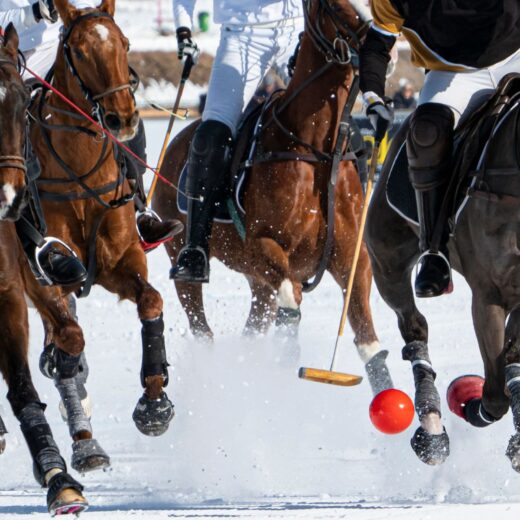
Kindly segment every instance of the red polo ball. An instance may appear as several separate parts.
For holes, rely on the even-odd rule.
[[[394,389],[387,389],[376,395],[370,404],[369,413],[370,418],[374,426],[383,433],[388,434],[395,434],[400,433],[407,429],[412,423],[414,416],[414,406],[412,401],[406,393],[400,390]]]

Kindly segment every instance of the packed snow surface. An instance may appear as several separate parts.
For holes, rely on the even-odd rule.
[[[303,298],[299,354],[272,335],[252,340],[240,335],[251,303],[246,279],[213,262],[210,284],[204,288],[207,316],[216,336],[213,344],[195,342],[187,330],[187,322],[168,276],[170,264],[163,248],[148,254],[150,281],[163,294],[167,347],[172,376],[167,391],[177,410],[169,431],[160,438],[147,438],[138,432],[130,417],[141,391],[139,376],[141,352],[140,326],[135,307],[96,287],[89,298],[79,302],[78,313],[85,332],[90,372],[88,388],[93,401],[93,427],[96,438],[113,459],[110,471],[80,476],[92,508],[84,519],[155,518],[292,518],[409,519],[512,518],[520,515],[520,477],[512,469],[504,453],[513,428],[511,415],[486,429],[476,429],[449,413],[443,397],[445,424],[451,439],[451,456],[442,467],[428,467],[417,459],[408,442],[419,421],[403,434],[387,437],[374,429],[367,415],[372,393],[367,382],[352,388],[326,386],[297,379],[299,365],[328,368],[341,310],[341,292],[328,275],[316,291]],[[430,351],[441,396],[452,379],[464,373],[483,373],[471,319],[471,294],[461,277],[455,277],[455,294],[419,303],[430,324]],[[46,519],[45,494],[34,481],[28,450],[5,398],[1,398],[0,411],[9,430],[6,452],[0,456],[0,519]],[[396,386],[413,396],[413,381],[409,363],[400,360],[402,342],[394,316],[374,288],[371,300],[376,327],[383,347],[390,351],[389,364]],[[67,429],[58,412],[58,395],[51,382],[39,374],[38,360],[43,334],[37,315],[31,310],[31,364],[34,380],[43,400],[48,403],[47,416],[66,460],[70,460],[71,448]],[[348,330],[341,342],[340,370],[363,374],[363,367],[354,349],[352,332]],[[147,122],[150,162],[155,163],[167,121]]]

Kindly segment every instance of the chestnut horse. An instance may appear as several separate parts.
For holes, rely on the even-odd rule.
[[[69,475],[44,414],[44,407],[32,382],[28,361],[29,324],[25,293],[32,300],[52,331],[56,347],[60,352],[75,354],[83,348],[83,334],[63,303],[59,291],[39,285],[31,271],[22,248],[18,240],[13,222],[19,218],[26,199],[24,146],[25,140],[25,115],[29,97],[19,73],[18,36],[12,24],[8,25],[0,50],[0,297],[1,334],[0,339],[0,370],[9,388],[7,396],[15,415],[18,419],[33,459],[35,476],[41,485],[50,488],[46,497],[50,514],[80,513],[88,505],[82,494],[82,486]],[[5,450],[5,426],[0,418],[0,454]]]
[[[330,255],[325,266],[342,290],[346,289],[363,204],[363,191],[351,156],[339,162],[335,187],[330,178],[338,131],[346,128],[346,107],[354,75],[350,54],[355,54],[366,27],[348,1],[335,2],[333,6],[325,0],[308,0],[304,2],[306,24],[293,76],[286,91],[273,99],[264,109],[255,147],[257,154],[250,159],[251,166],[244,191],[245,237],[243,242],[234,226],[215,222],[210,245],[211,254],[232,269],[242,273],[248,278],[253,298],[245,329],[247,333],[265,333],[275,317],[278,328],[294,338],[300,319],[300,306],[306,281],[317,275],[326,244],[329,225],[334,224]],[[359,354],[365,363],[376,359],[382,371],[376,371],[381,378],[387,352],[381,351],[372,321],[369,298],[372,277],[367,252],[363,246],[357,270],[349,316]],[[201,285],[175,281],[175,286],[194,335],[212,337],[204,312]],[[194,123],[178,135],[169,147],[161,173],[176,185],[188,156],[188,151],[197,123]],[[165,217],[185,218],[178,210],[175,191],[162,183],[154,194],[153,207]],[[183,238],[179,236],[165,246],[173,263],[183,243]],[[377,377],[370,377],[374,388],[380,389],[392,384],[386,374],[386,381],[376,381]],[[344,159],[345,146],[340,144],[339,157]],[[335,202],[331,204],[328,189],[333,190]],[[333,212],[333,223],[327,218]]]
[[[87,266],[90,282],[98,284],[121,298],[135,302],[142,325],[143,359],[140,378],[145,391],[133,412],[133,420],[141,433],[154,436],[165,433],[174,414],[173,406],[163,389],[169,383],[163,332],[162,297],[148,282],[147,262],[137,234],[132,190],[128,181],[121,172],[121,152],[89,122],[71,110],[69,105],[54,92],[44,89],[32,110],[35,121],[31,129],[31,141],[40,161],[42,173],[38,185],[49,234],[62,240],[71,246]],[[66,0],[56,0],[55,4],[64,25],[54,67],[48,77],[55,89],[87,113],[92,113],[119,141],[126,141],[136,136],[139,120],[132,89],[133,83],[127,60],[129,42],[114,21],[115,0],[104,0],[97,9],[77,10]],[[93,437],[87,407],[80,405],[88,400],[83,385],[86,373],[83,357],[69,360],[74,378],[56,372],[53,349],[46,349],[43,358],[44,373],[54,378],[61,395],[73,441],[73,466],[82,472],[109,465],[108,457]]]

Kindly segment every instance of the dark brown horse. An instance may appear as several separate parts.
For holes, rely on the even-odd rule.
[[[464,276],[472,291],[471,312],[484,367],[485,380],[477,376],[463,376],[452,383],[447,397],[451,410],[474,426],[485,427],[504,416],[511,406],[516,433],[511,437],[506,453],[516,471],[520,471],[520,273],[519,265],[520,209],[520,158],[517,145],[520,134],[520,75],[504,77],[498,88],[498,93],[462,126],[463,135],[469,136],[465,146],[454,154],[453,178],[461,184],[459,193],[464,200],[462,206],[450,202],[448,209],[452,222],[449,252],[453,267]],[[435,374],[429,354],[427,321],[415,305],[411,282],[411,274],[420,255],[418,226],[393,209],[387,197],[387,182],[391,171],[401,172],[401,193],[406,192],[407,169],[405,143],[409,125],[407,121],[394,138],[369,210],[366,239],[372,261],[374,277],[381,295],[397,316],[399,329],[404,340],[403,359],[411,362],[416,387],[415,404],[421,424],[412,439],[412,447],[422,461],[429,464],[442,464],[449,455],[449,437],[442,423],[440,397],[435,385]],[[449,299],[441,298],[438,305],[449,305]]]
[[[293,337],[297,334],[304,283],[317,274],[327,241],[328,221],[328,189],[335,190],[335,200],[332,204],[334,231],[330,256],[325,266],[343,291],[346,287],[355,245],[364,194],[352,159],[340,161],[335,186],[330,186],[333,154],[354,74],[349,53],[355,54],[359,41],[367,28],[348,1],[330,3],[324,0],[305,0],[306,25],[293,76],[286,91],[274,99],[263,112],[260,132],[244,192],[245,222],[245,241],[241,239],[234,226],[215,222],[210,245],[211,254],[232,269],[242,273],[248,278],[253,298],[250,313],[244,330],[249,333],[265,332],[276,317],[276,325]],[[358,265],[349,315],[359,353],[365,364],[376,357],[383,366],[386,352],[382,352],[373,326],[369,302],[371,274],[367,250],[363,247]],[[204,314],[201,284],[174,282],[194,335],[211,337],[212,333]],[[195,123],[178,135],[169,148],[161,173],[177,185],[181,171],[187,160],[189,146],[197,124]],[[161,183],[153,199],[154,209],[167,217],[184,218],[177,208],[176,192]],[[184,240],[178,237],[165,246],[169,256],[174,262]],[[238,137],[237,150],[244,144]],[[340,147],[340,154],[345,153],[346,147]]]
[[[19,75],[18,36],[12,25],[8,25],[0,49],[0,264],[0,316],[2,333],[0,337],[0,370],[9,388],[7,396],[15,415],[19,421],[33,459],[35,476],[41,485],[49,488],[47,498],[48,507],[51,514],[79,513],[88,506],[82,495],[82,486],[69,475],[44,415],[44,407],[32,383],[28,360],[28,315],[25,294],[31,299],[52,330],[56,348],[59,352],[75,354],[81,351],[84,343],[82,331],[63,304],[60,293],[55,289],[41,287],[32,274],[19,241],[12,221],[17,220],[26,200],[24,145],[25,139],[25,113],[30,98]],[[0,431],[1,453],[5,447],[4,428]]]
[[[88,267],[90,280],[120,297],[136,303],[139,317],[142,323],[143,361],[140,378],[145,391],[134,410],[133,418],[139,430],[148,435],[159,435],[165,432],[174,414],[172,405],[163,389],[168,381],[167,364],[163,333],[162,297],[148,282],[147,263],[136,229],[132,187],[121,172],[121,153],[109,139],[103,137],[95,126],[80,117],[56,94],[48,90],[41,94],[32,113],[36,121],[32,126],[31,141],[40,161],[42,173],[38,185],[49,234],[59,238],[71,246]],[[52,75],[52,85],[86,112],[95,114],[99,121],[122,142],[135,137],[139,121],[132,90],[132,80],[127,59],[129,43],[113,19],[115,0],[104,0],[98,9],[77,10],[65,0],[56,0],[56,5],[64,25],[60,44]],[[66,360],[64,372],[56,372],[53,350],[47,349],[43,365],[47,374],[54,377],[67,413],[73,444],[73,466],[83,472],[109,464],[109,458],[94,439],[88,415],[80,404],[86,401],[84,386],[85,368],[80,357]]]

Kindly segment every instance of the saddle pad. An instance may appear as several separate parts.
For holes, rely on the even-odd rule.
[[[392,165],[387,181],[386,192],[387,200],[390,206],[400,215],[407,220],[418,225],[418,216],[414,189],[409,181],[408,172],[408,163],[406,151],[406,144],[404,141],[400,147]]]
[[[235,204],[242,215],[246,215],[243,206],[244,189],[246,176],[248,169],[243,169],[238,178],[238,180],[233,187],[233,195]],[[177,192],[177,207],[180,212],[185,215],[187,214],[187,198],[185,194],[187,174],[187,164],[185,164],[182,170],[179,180],[179,189]],[[233,221],[229,213],[227,205],[225,200],[218,202],[216,213],[214,218],[214,222],[229,224],[233,224]]]

